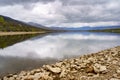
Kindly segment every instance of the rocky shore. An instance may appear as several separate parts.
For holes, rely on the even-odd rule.
[[[84,55],[77,58],[72,59],[68,59],[58,62],[54,64],[48,65],[43,65],[45,66],[38,68],[40,69],[36,69],[29,71],[21,71],[20,73],[16,74],[9,74],[9,75],[2,78],[1,80],[120,80],[120,46],[117,47],[101,51],[97,53],[93,53],[88,55]]]

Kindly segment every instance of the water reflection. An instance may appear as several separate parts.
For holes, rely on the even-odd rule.
[[[59,34],[53,34],[47,35],[44,37],[40,38],[39,36],[35,38],[30,39],[20,43],[18,43],[14,45],[0,50],[0,73],[2,74],[8,72],[14,72],[22,70],[31,69],[35,67],[38,67],[44,64],[51,63],[52,63],[58,60],[63,60],[61,59],[67,58],[79,56],[84,54],[96,52],[104,49],[109,48],[120,45],[120,36],[116,34],[105,34],[87,33],[61,33]],[[17,65],[13,67],[12,65]]]
[[[0,48],[4,48],[10,46],[14,44],[28,39],[36,36],[40,34],[23,34],[21,35],[10,35],[0,36]]]

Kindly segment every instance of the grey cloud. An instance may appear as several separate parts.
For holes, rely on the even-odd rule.
[[[22,5],[27,4],[39,2],[46,3],[51,2],[56,0],[0,0],[0,6],[12,5],[17,4],[24,4]]]
[[[113,21],[120,21],[120,18],[117,17],[120,17],[120,10],[119,8],[120,6],[117,6],[117,8],[115,3],[117,2],[117,4],[120,4],[120,1],[114,0],[108,0],[110,1],[104,0],[62,0],[62,4],[65,6],[61,9],[61,7],[58,12],[65,16],[67,20],[64,22],[67,23],[78,22],[89,23],[94,22],[98,22],[102,21],[102,22],[106,21],[104,22]],[[112,7],[110,7],[111,5],[112,2]]]
[[[23,20],[34,21],[40,23],[44,25],[55,25],[67,23],[73,25],[70,23],[89,23],[106,22],[120,22],[120,4],[120,0],[0,0],[0,6],[4,7],[6,5],[12,5],[10,9],[9,7],[7,11],[7,7],[0,12],[0,13],[9,15],[10,17],[12,13],[13,14],[15,14],[11,17],[16,17],[17,15],[17,19]],[[14,13],[14,8],[17,9],[18,14]],[[22,7],[14,7],[17,5],[22,5]],[[20,14],[23,13],[24,13],[24,15]],[[48,3],[50,4],[47,4]]]
[[[98,4],[104,4],[108,2],[107,0],[59,0],[65,5],[87,5],[92,4],[90,5],[95,4],[93,5]]]

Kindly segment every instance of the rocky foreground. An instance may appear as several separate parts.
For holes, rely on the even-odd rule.
[[[11,74],[7,76],[0,80],[120,80],[120,46],[117,47],[109,49],[96,53],[88,55],[85,55],[78,58],[70,59],[59,62],[55,64],[48,65],[44,65],[44,66],[38,69],[36,69],[29,71],[23,71],[18,74]]]

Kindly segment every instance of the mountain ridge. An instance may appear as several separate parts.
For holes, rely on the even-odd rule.
[[[31,31],[47,31],[47,29],[39,28],[35,26],[31,25],[21,21],[17,20],[11,18],[6,16],[0,15],[0,31],[5,32],[9,32],[13,31],[11,32],[21,31],[19,32],[24,31],[28,32]]]

